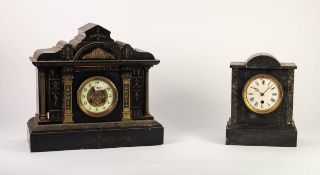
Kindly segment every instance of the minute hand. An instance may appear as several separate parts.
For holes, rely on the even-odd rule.
[[[264,94],[273,86],[269,86],[263,93]]]

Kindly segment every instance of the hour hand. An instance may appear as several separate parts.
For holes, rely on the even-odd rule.
[[[253,89],[261,94],[262,94],[258,89],[258,88],[253,87]]]

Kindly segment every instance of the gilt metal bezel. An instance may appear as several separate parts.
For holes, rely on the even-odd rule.
[[[103,117],[109,114],[113,111],[117,104],[118,100],[118,92],[116,87],[113,82],[109,79],[105,77],[99,76],[94,76],[92,77],[91,77],[82,82],[77,92],[77,101],[79,108],[80,106],[81,111],[88,115],[90,117]],[[81,102],[81,94],[82,90],[86,84],[94,80],[98,80],[103,81],[111,87],[113,94],[114,99],[112,102],[112,103],[109,108],[108,107],[105,111],[98,113],[94,113],[85,109],[82,103]]]
[[[283,97],[283,90],[281,85],[279,81],[274,77],[268,74],[258,74],[253,76],[246,82],[242,92],[242,97],[245,104],[251,111],[260,114],[267,114],[272,112],[276,110],[280,105],[282,101]],[[255,80],[262,77],[270,80],[277,86],[277,87],[279,90],[279,95],[278,99],[274,105],[270,108],[268,109],[262,110],[255,108],[248,102],[247,93],[248,86]]]

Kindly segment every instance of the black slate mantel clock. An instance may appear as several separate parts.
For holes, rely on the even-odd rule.
[[[149,112],[149,69],[160,62],[154,58],[152,54],[133,48],[128,44],[110,39],[110,32],[98,25],[89,23],[79,29],[79,34],[68,43],[61,41],[54,48],[37,50],[31,58],[32,64],[37,67],[38,109],[37,114],[28,121],[29,140],[31,152],[73,149],[99,148],[129,146],[156,145],[163,143],[163,126],[157,122]]]
[[[293,63],[281,63],[271,55],[267,54],[256,54],[248,59],[247,62],[232,62],[230,66],[232,69],[232,88],[231,111],[231,117],[227,123],[226,136],[226,144],[231,145],[244,145],[267,146],[283,146],[294,147],[297,143],[297,131],[292,117],[293,108],[294,70],[298,67]]]

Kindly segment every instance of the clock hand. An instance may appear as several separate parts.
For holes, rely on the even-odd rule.
[[[263,94],[267,92],[270,88],[269,86],[263,93]]]
[[[254,90],[260,93],[260,95],[264,94],[262,93],[257,89],[259,88],[255,88],[253,87]]]
[[[273,85],[272,85],[268,87],[263,93],[263,94],[267,92]]]

